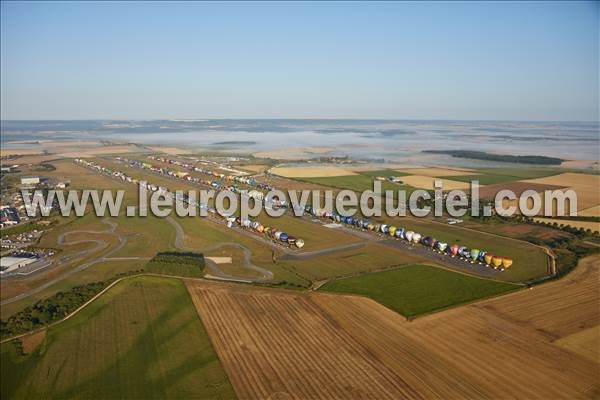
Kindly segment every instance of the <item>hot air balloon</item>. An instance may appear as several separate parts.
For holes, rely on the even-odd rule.
[[[389,229],[389,235],[393,237],[395,236],[396,228],[397,230],[396,226],[390,226]]]
[[[288,244],[291,245],[295,245],[296,241],[296,238],[294,237],[289,236],[287,240]]]
[[[492,261],[494,268],[500,267],[502,265],[503,261],[503,257],[499,256],[493,256]]]
[[[471,249],[470,254],[470,256],[473,261],[477,261],[479,254],[480,250],[478,249]]]
[[[456,256],[458,254],[459,246],[456,244],[452,244],[449,248],[452,256]]]
[[[367,229],[369,224],[371,223],[367,220],[363,220],[362,224],[362,228],[365,229]]]
[[[279,240],[283,242],[287,242],[288,238],[288,237],[287,233],[283,232],[282,232],[279,237]]]
[[[465,247],[462,251],[462,256],[466,259],[470,259],[471,255],[470,254],[470,249]]]
[[[491,265],[492,264],[492,260],[494,256],[494,255],[490,253],[486,253],[484,257],[484,260],[487,265]]]
[[[280,231],[276,231],[275,233],[274,231],[274,237],[276,240],[280,240],[281,234],[284,233]]]
[[[484,250],[479,250],[479,257],[477,257],[477,260],[480,262],[485,263],[485,255],[488,253]]]
[[[396,237],[399,238],[403,239],[404,238],[405,230],[404,228],[397,228],[395,234]]]
[[[423,246],[424,245],[428,247],[430,247],[431,246],[433,242],[433,238],[431,236],[427,236],[422,239]]]
[[[437,244],[437,248],[442,252],[444,252],[447,248],[447,243],[443,242],[438,242]]]
[[[463,253],[466,248],[465,246],[459,246],[459,248],[457,254],[460,257],[464,257]]]
[[[414,232],[412,231],[407,231],[409,232],[405,232],[405,237],[407,241],[411,242],[413,238]]]
[[[304,243],[303,239],[296,239],[296,242],[295,243],[296,247],[300,248],[304,247]]]
[[[260,233],[263,233],[264,229],[264,226],[260,224],[256,227],[256,231]]]
[[[508,268],[512,265],[513,261],[511,258],[506,257],[504,258],[503,259],[502,264],[503,268],[507,269]]]
[[[421,239],[422,235],[418,233],[414,233],[413,236],[413,242],[415,243],[419,243]]]
[[[371,231],[374,230],[375,226],[374,224],[370,223],[367,225],[367,229]]]
[[[385,234],[386,233],[390,230],[389,229],[388,225],[384,224],[382,224],[380,228],[380,232]]]

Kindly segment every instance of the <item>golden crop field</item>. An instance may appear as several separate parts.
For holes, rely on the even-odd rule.
[[[476,173],[476,171],[471,169],[452,167],[454,168],[443,168],[431,167],[429,168],[411,168],[399,169],[399,173],[400,172],[410,175],[416,175],[434,177],[439,177],[437,178],[446,177],[472,175]]]
[[[542,178],[522,181],[528,183],[536,183],[550,185],[562,186],[574,190],[577,194],[577,205],[578,211],[589,210],[585,215],[600,216],[597,206],[600,205],[600,193],[597,191],[600,186],[600,175],[573,173],[563,173],[563,174]],[[590,210],[597,211],[591,214]]]
[[[325,177],[344,176],[355,175],[355,173],[348,169],[332,166],[320,166],[318,167],[275,167],[271,169],[271,173],[281,176],[293,178],[298,177]]]
[[[554,283],[483,302],[438,313],[409,322],[399,315],[369,299],[353,296],[269,290],[227,284],[188,282],[188,290],[238,396],[242,398],[293,397],[316,398],[348,397],[353,398],[566,398],[595,398],[600,392],[597,381],[599,362],[588,354],[581,354],[556,341],[595,327],[600,323],[597,284],[599,276],[598,256],[584,260],[574,274]],[[584,350],[593,347],[588,336],[582,346]]]
[[[401,177],[401,179],[404,183],[409,185],[413,187],[428,190],[433,190],[434,186],[435,180],[438,179],[442,181],[442,190],[449,191],[447,190],[462,189],[469,189],[471,185],[467,182],[463,182],[440,178],[435,178],[431,176],[419,175],[410,175]]]

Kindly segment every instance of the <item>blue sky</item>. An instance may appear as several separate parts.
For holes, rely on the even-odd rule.
[[[591,2],[475,3],[140,3],[95,3],[1,2],[1,119],[105,119],[204,118],[381,118],[408,119],[587,120],[598,120],[599,62],[599,5]]]

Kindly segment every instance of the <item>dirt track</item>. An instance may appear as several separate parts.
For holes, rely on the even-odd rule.
[[[66,271],[57,277],[47,281],[32,289],[10,298],[1,301],[0,305],[6,305],[26,298],[38,293],[78,272],[82,271],[91,266],[98,263],[110,261],[135,260],[146,260],[146,257],[109,257],[121,249],[127,242],[127,237],[115,233],[117,224],[105,218],[102,222],[110,226],[108,229],[101,231],[79,230],[69,231],[60,235],[57,240],[57,244],[63,246],[68,246],[86,243],[95,243],[93,248],[84,250],[75,254],[53,261],[48,265],[57,264],[60,266],[64,264],[74,262],[82,258],[108,247],[108,243],[104,240],[88,238],[72,241],[67,241],[65,237],[76,234],[82,235],[94,235],[103,234],[116,235],[119,241],[118,246],[106,253]],[[28,277],[23,278],[18,276],[8,276],[2,280],[7,281],[14,279],[27,279]]]
[[[240,249],[243,253],[242,265],[247,268],[257,273],[259,277],[242,277],[245,281],[255,282],[259,283],[268,282],[273,279],[273,273],[270,271],[255,265],[251,261],[251,257],[252,253],[249,249],[238,243],[232,242],[225,242],[212,246],[200,249],[195,249],[189,248],[184,245],[185,241],[185,233],[180,224],[176,222],[173,218],[167,216],[167,220],[174,228],[176,233],[175,246],[177,249],[187,251],[200,251],[204,253],[227,247],[230,247]],[[227,274],[221,270],[217,264],[205,258],[206,264],[212,275],[223,279],[238,280],[242,278],[240,277]]]
[[[309,398],[405,398],[437,397],[446,398],[593,398],[600,394],[598,376],[600,364],[554,344],[556,339],[599,324],[598,291],[600,256],[586,259],[573,275],[554,283],[495,299],[438,313],[409,322],[399,315],[371,300],[359,297],[260,289],[221,283],[188,282],[188,289],[236,391],[240,398],[266,398],[270,396]]]

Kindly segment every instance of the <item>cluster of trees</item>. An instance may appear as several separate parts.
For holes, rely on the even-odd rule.
[[[529,155],[525,156],[513,155],[504,155],[492,154],[480,151],[462,150],[425,150],[424,153],[439,154],[446,154],[458,158],[464,158],[481,160],[502,162],[527,164],[546,165],[560,165],[563,160],[559,158],[543,156]]]
[[[140,271],[132,271],[132,272],[117,275],[109,280],[90,283],[84,285],[76,286],[64,292],[59,292],[48,298],[41,300],[4,320],[0,320],[0,337],[7,337],[16,335],[40,328],[65,317],[96,295],[114,281],[119,278],[126,275],[138,273]]]
[[[188,277],[200,277],[205,266],[204,254],[191,252],[160,252],[149,261],[144,268],[147,272]]]
[[[568,225],[563,227],[553,226],[554,228],[562,230],[571,234],[567,236],[554,236],[543,239],[530,235],[524,238],[529,242],[540,245],[544,245],[550,248],[555,255],[556,260],[557,272],[559,276],[565,275],[577,266],[579,259],[583,258],[592,254],[600,252],[600,248],[586,243],[584,239],[594,239],[589,237],[595,235],[588,229],[587,231],[582,228],[569,227]],[[540,224],[526,217],[524,220],[534,224]]]
[[[564,231],[580,238],[587,236],[600,236],[599,233],[590,229],[586,229],[582,227],[578,227],[572,226],[567,223],[561,222],[561,218],[557,217],[552,218],[559,221],[550,222],[542,221],[536,221],[531,218],[523,217],[522,220],[527,223],[539,225],[543,225]],[[598,222],[597,217],[580,217],[576,220],[595,222]],[[578,217],[569,217],[573,219]]]

